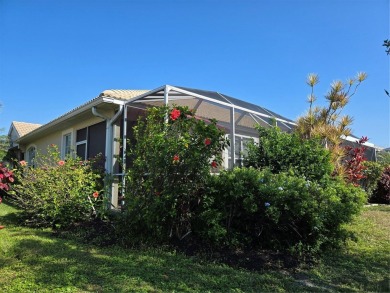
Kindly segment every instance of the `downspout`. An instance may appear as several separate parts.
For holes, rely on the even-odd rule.
[[[230,134],[231,140],[230,144],[231,150],[231,163],[229,167],[231,169],[233,169],[235,164],[235,108],[233,107],[231,107],[230,112],[231,127]]]
[[[124,206],[125,202],[124,202],[126,178],[125,173],[126,175],[126,171],[127,165],[126,167],[127,149],[127,103],[124,107],[123,118],[123,131],[122,150],[122,195],[121,206]]]

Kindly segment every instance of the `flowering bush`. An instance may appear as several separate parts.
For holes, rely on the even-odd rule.
[[[166,240],[171,237],[181,238],[191,232],[191,220],[197,207],[201,204],[204,190],[211,170],[218,168],[222,160],[222,152],[227,144],[222,130],[218,128],[215,120],[205,121],[197,118],[194,112],[185,107],[161,107],[148,109],[146,120],[139,120],[134,129],[134,140],[135,144],[130,147],[130,165],[127,172],[126,211],[127,221],[124,228],[130,230],[136,235],[155,240]]]
[[[91,162],[82,161],[69,157],[62,161],[57,146],[52,145],[48,147],[48,155],[43,155],[37,154],[36,161],[37,163],[35,168],[31,167],[24,161],[19,161],[19,167],[15,174],[19,182],[13,186],[13,192],[15,196],[17,204],[23,209],[24,215],[28,223],[37,226],[51,226],[54,228],[67,228],[74,224],[82,221],[86,221],[97,215],[100,215],[103,210],[103,197],[99,193],[100,188],[99,181],[100,176],[91,169]]]
[[[0,190],[2,193],[5,192],[9,191],[10,187],[10,184],[14,182],[14,176],[13,172],[6,167],[1,163],[0,164]],[[0,192],[0,204],[2,201],[2,197]]]
[[[365,200],[365,195],[363,191],[338,179],[329,180],[326,184],[308,180],[304,177],[282,172],[274,175],[269,169],[259,170],[252,168],[237,168],[230,171],[224,171],[218,176],[211,177],[203,203],[202,210],[199,214],[194,232],[210,242],[217,247],[222,246],[245,248],[259,248],[282,249],[317,252],[329,244],[336,244],[340,242],[342,233],[342,224],[350,221],[355,214],[359,212]]]

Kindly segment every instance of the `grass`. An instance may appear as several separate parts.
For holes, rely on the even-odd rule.
[[[364,212],[348,229],[356,234],[357,240],[348,242],[345,249],[327,255],[319,262],[310,266],[304,264],[292,270],[280,269],[253,272],[182,255],[178,253],[161,250],[127,250],[117,247],[102,248],[91,245],[85,245],[71,240],[54,237],[49,229],[34,229],[18,226],[16,219],[18,211],[11,206],[3,203],[0,207],[0,224],[7,228],[0,230],[0,292],[215,292],[339,292],[363,292],[372,291],[389,292],[390,244],[389,238],[390,228],[390,206],[384,206],[366,208]]]

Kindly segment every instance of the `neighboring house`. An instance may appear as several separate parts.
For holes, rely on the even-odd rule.
[[[36,124],[23,122],[13,121],[11,124],[8,134],[10,146],[9,151],[12,155],[12,157],[18,159],[16,160],[21,160],[25,159],[25,150],[22,151],[19,147],[17,140],[21,137],[42,126],[41,124]],[[30,152],[29,157],[31,158],[36,155],[35,154],[35,149],[31,148],[26,153]]]
[[[132,137],[132,128],[139,117],[143,116],[147,107],[163,105],[173,105],[186,106],[197,111],[195,115],[201,119],[216,119],[221,127],[226,130],[226,135],[231,139],[231,145],[224,155],[224,163],[226,168],[241,165],[246,142],[258,135],[254,125],[262,125],[268,127],[276,125],[284,131],[291,132],[295,126],[295,122],[262,107],[216,92],[165,85],[154,90],[105,90],[97,97],[42,126],[36,124],[32,131],[20,132],[18,122],[13,122],[9,134],[14,147],[20,154],[19,158],[23,158],[32,164],[36,152],[45,153],[50,144],[58,145],[63,159],[72,152],[84,160],[95,156],[100,153],[105,154],[105,170],[115,178],[112,186],[111,203],[116,208],[119,204],[118,199],[121,192],[118,185],[121,181],[125,183],[122,175],[126,168],[126,144],[121,145],[120,142]],[[122,157],[124,163],[119,166],[118,156]]]

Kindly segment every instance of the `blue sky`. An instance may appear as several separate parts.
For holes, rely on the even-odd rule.
[[[368,136],[371,142],[384,147],[390,146],[390,98],[384,94],[384,89],[390,90],[389,57],[382,46],[384,39],[389,38],[389,0],[208,0],[188,0],[68,1],[46,1],[0,0],[0,101],[3,106],[0,113],[0,126],[7,132],[12,120],[36,123],[45,123],[99,95],[104,89],[153,89],[168,84],[216,91],[263,106],[293,120],[304,113],[308,106],[306,99],[310,91],[304,81],[309,73],[319,73],[320,83],[316,89],[319,104],[324,104],[324,96],[331,82],[337,79],[345,80],[362,70],[369,75],[343,113],[354,116],[353,131],[357,136]]]

